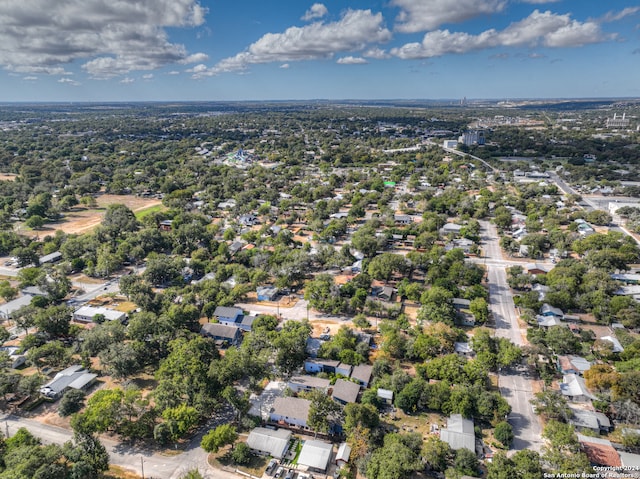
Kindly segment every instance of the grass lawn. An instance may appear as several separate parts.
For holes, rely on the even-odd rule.
[[[431,424],[437,424],[441,427],[446,426],[446,420],[443,415],[432,413],[421,413],[413,415],[407,415],[399,409],[397,409],[392,418],[388,416],[383,418],[383,422],[389,425],[389,426],[397,428],[399,433],[420,433],[424,438],[430,434],[430,430]]]
[[[135,216],[137,220],[141,221],[142,220],[147,216],[153,213],[159,212],[167,209],[166,208],[165,206],[161,204],[157,204],[159,205],[154,205],[144,209],[135,212]]]
[[[226,449],[218,454],[210,454],[209,462],[212,466],[220,468],[220,466],[235,468],[246,473],[259,477],[263,475],[269,462],[270,458],[266,456],[251,455],[250,462],[246,465],[235,465],[231,457],[231,449]]]

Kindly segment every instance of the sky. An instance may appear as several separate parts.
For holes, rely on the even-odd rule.
[[[0,0],[0,102],[80,101],[195,101],[350,99],[483,99],[640,97],[640,5],[632,0],[395,0],[367,1],[327,0],[323,2],[300,0]]]

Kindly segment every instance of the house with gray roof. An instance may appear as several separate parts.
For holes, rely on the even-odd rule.
[[[360,391],[360,385],[356,383],[339,378],[336,382],[333,387],[332,398],[337,402],[343,405],[356,402]]]
[[[298,460],[298,465],[305,467],[309,471],[325,474],[332,456],[333,450],[332,444],[316,440],[306,440],[303,444]]]
[[[91,386],[97,377],[97,374],[90,373],[79,365],[74,365],[56,374],[52,380],[40,388],[40,393],[44,396],[51,399],[58,399],[69,389],[86,390]]]
[[[33,296],[29,295],[23,295],[15,299],[4,304],[0,305],[0,318],[5,319],[11,319],[14,313],[23,307],[30,305],[32,300]]]
[[[607,434],[612,430],[612,426],[611,422],[607,416],[599,412],[581,409],[570,407],[571,412],[571,416],[568,420],[568,423],[572,425],[578,430],[587,429],[594,431],[598,433]]]
[[[351,379],[357,380],[361,387],[365,388],[369,385],[372,376],[373,366],[364,364],[360,365],[354,366],[351,372]]]
[[[243,310],[236,307],[232,307],[218,306],[214,311],[213,316],[221,323],[234,324],[239,321],[239,320],[243,314]]]
[[[463,418],[461,414],[453,414],[448,419],[446,428],[441,429],[440,435],[440,439],[448,444],[452,449],[457,450],[465,448],[473,452],[476,452],[476,443],[474,429],[474,424],[472,420]]]
[[[330,385],[330,381],[328,379],[320,378],[315,376],[303,375],[299,375],[297,376],[292,376],[289,380],[287,385],[291,390],[295,392],[306,391],[311,391],[316,389],[324,391],[326,393]]]
[[[281,459],[286,455],[292,435],[291,432],[285,429],[270,429],[261,427],[257,427],[251,431],[247,439],[247,444],[253,452],[259,455],[266,455],[271,456],[277,459]]]
[[[311,401],[306,399],[291,397],[279,397],[275,399],[269,414],[270,421],[308,429],[307,423]]]
[[[584,378],[575,374],[567,374],[563,376],[563,381],[560,385],[560,390],[563,396],[564,396],[571,401],[576,402],[588,402],[597,398],[588,390]]]
[[[220,343],[220,346],[229,345],[237,345],[241,342],[242,334],[240,328],[234,326],[230,326],[218,323],[207,323],[201,326],[201,334],[207,337],[209,337]]]

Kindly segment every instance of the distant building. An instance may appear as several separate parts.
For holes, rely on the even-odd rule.
[[[333,387],[332,398],[337,402],[344,405],[357,402],[358,395],[360,391],[360,386],[359,384],[342,379],[338,379]]]
[[[39,264],[43,264],[52,263],[59,261],[62,259],[62,253],[58,251],[40,257],[39,260]]]
[[[74,389],[86,391],[97,378],[96,374],[90,373],[79,365],[74,365],[56,374],[52,380],[40,388],[40,393],[44,396],[51,399],[58,399],[69,389]]]
[[[256,288],[257,296],[257,301],[274,301],[277,296],[279,292],[278,288],[271,286],[261,286]]]
[[[454,149],[457,147],[458,141],[454,140],[444,140],[443,143],[443,148],[450,149]]]
[[[483,130],[471,130],[462,133],[458,140],[458,143],[461,143],[467,146],[478,145],[485,145],[485,136]]]
[[[349,461],[351,451],[351,447],[346,443],[341,443],[338,450],[335,460],[335,464],[339,467],[344,467]]]
[[[629,125],[629,119],[626,118],[626,113],[623,113],[622,117],[618,117],[616,112],[613,118],[608,118],[606,122],[606,128],[627,128]]]
[[[298,465],[305,467],[310,471],[325,474],[333,452],[333,448],[332,444],[314,440],[305,440],[298,458]]]
[[[327,379],[321,378],[314,376],[302,375],[297,376],[292,376],[289,380],[287,386],[293,391],[297,393],[301,391],[311,391],[317,389],[322,391],[326,393],[330,385],[330,381]]]

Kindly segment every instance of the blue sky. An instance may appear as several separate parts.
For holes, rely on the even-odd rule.
[[[1,0],[0,11],[0,101],[274,100],[291,99],[411,99],[609,97],[640,97],[640,5],[629,0],[393,0],[375,1],[235,0]]]

